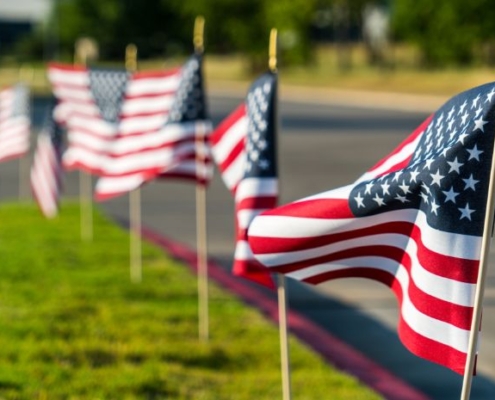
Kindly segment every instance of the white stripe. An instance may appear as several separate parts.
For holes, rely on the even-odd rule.
[[[122,136],[134,134],[139,133],[146,131],[157,130],[161,128],[164,124],[166,120],[166,115],[162,114],[153,114],[149,116],[144,116],[128,118],[124,119],[120,122],[119,128],[119,132]]]
[[[89,78],[88,74],[86,70],[68,70],[51,66],[48,70],[48,77],[52,84],[59,85],[82,86],[89,86]]]
[[[144,181],[143,177],[141,173],[136,173],[138,174],[116,177],[103,177],[98,180],[96,185],[95,192],[98,195],[114,195],[127,192],[134,189],[139,187]]]
[[[221,176],[225,184],[230,191],[241,181],[244,176],[245,172],[246,158],[246,151],[241,151],[236,159],[230,163],[229,167],[226,170],[222,171]]]
[[[278,179],[274,178],[246,178],[241,181],[237,187],[235,196],[236,202],[240,201],[245,198],[250,197],[254,195],[261,196],[265,196],[276,195],[278,192]]]
[[[355,186],[354,184],[349,184],[351,185],[344,186],[331,190],[310,196],[304,198],[294,202],[295,203],[307,201],[312,200],[339,199],[348,199],[350,194],[352,190]]]
[[[248,242],[244,240],[237,240],[234,255],[234,259],[237,260],[245,260],[243,261],[255,260],[255,259],[252,252]]]
[[[58,86],[53,87],[53,91],[57,98],[61,99],[61,100],[79,104],[90,103],[94,102],[93,96],[90,91],[86,88],[77,88]]]
[[[147,113],[165,113],[170,109],[172,105],[174,100],[174,96],[168,95],[163,95],[150,98],[144,98],[128,99],[123,102],[121,114],[128,115]]]
[[[72,135],[72,132],[76,132],[79,130],[82,132],[91,132],[91,134],[112,138],[116,135],[116,125],[112,125],[101,119],[85,117],[81,115],[74,115],[69,121],[68,125],[69,129],[68,135]]]
[[[134,154],[130,154],[123,157],[112,158],[110,157],[105,158],[104,171],[104,175],[117,175],[135,172],[136,170],[154,168],[159,168],[163,169],[175,163],[178,157],[184,156],[193,153],[195,144],[187,141],[174,149],[168,148],[162,148],[149,150]]]
[[[246,229],[250,224],[254,218],[262,212],[266,210],[267,209],[243,209],[245,210],[241,210],[236,213],[237,217],[237,220],[238,228],[242,229]]]
[[[169,75],[161,77],[138,78],[130,80],[126,89],[126,96],[131,97],[138,97],[146,95],[161,94],[169,92],[174,92],[178,89],[180,82],[180,73]]]

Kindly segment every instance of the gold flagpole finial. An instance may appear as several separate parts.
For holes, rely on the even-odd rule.
[[[200,16],[197,16],[195,20],[193,41],[194,47],[196,52],[201,53],[204,51],[204,27],[205,21],[204,17]]]
[[[127,70],[133,72],[137,70],[137,49],[136,45],[132,44],[130,44],[126,46],[125,59],[125,66]]]
[[[269,51],[269,63],[268,61],[270,71],[272,72],[276,72],[277,68],[277,30],[276,28],[272,28],[270,32]]]

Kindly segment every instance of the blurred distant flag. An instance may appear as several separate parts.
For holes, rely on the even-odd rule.
[[[105,200],[125,193],[139,187],[144,183],[158,177],[165,178],[173,177],[193,180],[205,184],[211,179],[212,171],[211,158],[206,140],[211,131],[211,125],[207,113],[202,77],[202,56],[195,54],[180,68],[154,75],[147,73],[136,73],[135,78],[129,85],[123,106],[118,135],[110,147],[102,176],[96,184],[95,194],[96,200]],[[141,81],[148,80],[154,78],[144,88]]]
[[[46,114],[44,125],[38,135],[37,144],[32,165],[30,178],[32,191],[35,198],[43,214],[49,218],[56,216],[58,212],[59,199],[62,183],[61,149],[62,141],[61,130],[58,125],[53,119],[53,105],[50,105]]]
[[[266,212],[255,218],[249,230],[249,242],[257,259],[273,271],[283,273],[295,279],[315,284],[341,277],[365,277],[384,283],[394,291],[400,305],[399,334],[404,345],[417,355],[445,366],[461,374],[465,367],[477,279],[495,131],[495,83],[469,90],[451,99],[406,139],[398,148],[372,168],[353,184],[306,198]]]
[[[30,95],[28,87],[22,84],[17,84],[0,91],[0,161],[4,161],[25,155],[29,150],[30,124]]]
[[[255,216],[265,210],[270,209],[276,206],[278,195],[278,183],[276,159],[276,75],[272,73],[266,73],[256,80],[249,89],[245,103],[241,105],[220,124],[211,136],[213,157],[218,166],[225,184],[235,198],[236,224],[236,244],[233,269],[233,273],[269,287],[274,287],[269,271],[254,258],[247,240],[247,229]]]
[[[53,93],[59,101],[54,113],[56,121],[67,129],[68,148],[63,156],[64,167],[68,169],[81,169],[89,173],[98,175],[102,174],[102,169],[109,146],[117,134],[120,112],[130,74],[124,70],[100,69],[72,65],[54,64],[48,66],[48,76],[53,88]]]

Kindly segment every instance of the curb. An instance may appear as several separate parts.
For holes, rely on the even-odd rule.
[[[323,357],[326,361],[342,371],[352,375],[369,387],[389,400],[428,400],[428,397],[351,347],[299,313],[289,309],[287,313],[287,321],[290,332]],[[208,274],[211,279],[246,303],[257,308],[274,323],[278,325],[278,307],[277,300],[250,284],[230,274],[214,261],[208,260]],[[184,245],[165,237],[156,231],[143,227],[142,234],[144,239],[160,247],[172,257],[185,263],[195,273],[197,256],[196,252]]]

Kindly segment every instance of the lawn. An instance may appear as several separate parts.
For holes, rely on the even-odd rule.
[[[146,244],[143,248],[143,283],[130,284],[129,273],[128,234],[97,212],[95,216],[95,238],[93,243],[83,243],[79,237],[79,209],[73,203],[63,203],[60,217],[45,221],[33,204],[1,204],[0,209],[0,256],[2,271],[0,286],[0,399],[102,399],[187,399],[222,400],[281,399],[278,330],[255,310],[248,307],[213,284],[210,288],[210,341],[205,343],[198,341],[196,279],[185,266],[169,259],[158,249]],[[336,371],[302,344],[290,338],[293,398],[299,400],[308,399],[376,399],[381,398],[361,385],[353,378]]]

